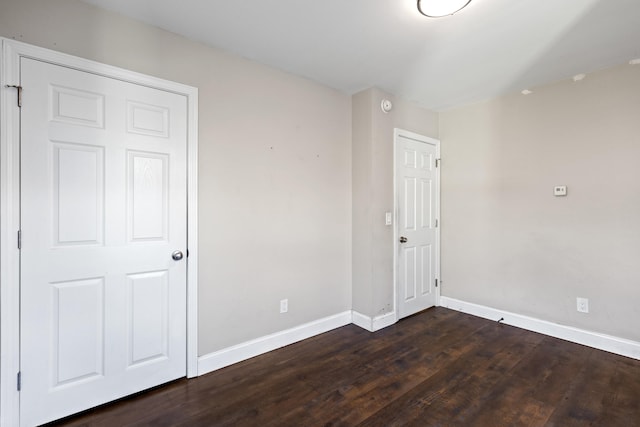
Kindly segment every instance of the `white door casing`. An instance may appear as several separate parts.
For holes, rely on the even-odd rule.
[[[30,425],[52,419],[176,378],[196,375],[197,223],[196,89],[3,39],[2,84],[2,286],[2,314],[0,423]],[[17,251],[16,232],[20,227],[18,157],[19,114],[23,120],[22,251]],[[22,344],[19,337],[18,258],[22,257]],[[23,85],[23,109],[16,108],[16,91],[6,85]],[[22,372],[22,391],[18,394],[14,380],[20,360]],[[177,262],[170,258],[172,250],[181,250],[185,255],[189,247],[189,257]],[[44,118],[44,126],[33,126],[34,117]],[[46,283],[46,291],[33,285]],[[19,352],[17,344],[27,351]]]
[[[439,169],[437,163],[439,156],[439,141],[396,128],[394,138],[396,210],[395,251],[396,304],[399,319],[416,313],[438,304],[439,288],[435,285],[439,275]]]

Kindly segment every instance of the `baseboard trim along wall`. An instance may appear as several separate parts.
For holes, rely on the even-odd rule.
[[[388,313],[374,318],[369,317],[355,311],[346,311],[341,313],[311,322],[289,329],[268,335],[211,353],[198,358],[198,375],[203,375],[214,371],[268,352],[352,323],[371,332],[377,331],[397,322],[395,312]]]
[[[352,311],[352,322],[353,324],[369,331],[373,333],[373,327],[372,318],[368,316],[362,314],[356,311]]]
[[[358,326],[371,332],[374,332],[389,326],[397,322],[397,320],[395,312],[392,312],[372,318],[353,310],[352,323]]]
[[[372,333],[398,322],[394,312],[372,318],[355,311],[346,311],[341,313],[249,341],[202,356],[198,357],[198,375],[202,375],[317,335],[352,323]],[[491,320],[504,319],[502,323],[621,355],[640,360],[640,342],[633,341],[550,322],[489,307],[441,296],[440,306]]]
[[[230,347],[206,355],[198,357],[198,375],[202,375],[259,355],[294,343],[352,323],[352,311],[346,311],[341,313],[314,321],[289,329],[268,335]]]
[[[504,319],[502,323],[580,344],[628,357],[640,360],[640,342],[633,341],[625,339],[554,323],[489,307],[441,296],[440,301],[440,306],[491,320]]]

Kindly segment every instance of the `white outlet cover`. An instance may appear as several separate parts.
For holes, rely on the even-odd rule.
[[[577,297],[577,311],[580,312],[585,313],[589,313],[589,300],[586,298]]]
[[[561,186],[555,186],[554,189],[554,196],[559,197],[566,196],[567,194],[567,186],[563,185],[559,185]]]

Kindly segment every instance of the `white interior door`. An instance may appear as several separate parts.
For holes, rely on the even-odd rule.
[[[23,426],[41,424],[180,377],[186,374],[186,259],[173,260],[173,251],[186,251],[187,213],[186,177],[187,97],[27,58],[21,58],[21,84],[24,88],[21,115],[21,359],[20,419]]]
[[[438,276],[439,250],[438,240],[439,184],[439,176],[436,163],[439,153],[439,146],[437,141],[404,132],[397,132],[395,140],[395,165],[397,204],[397,282],[396,287],[399,318],[408,316],[435,305],[437,296],[436,280]]]

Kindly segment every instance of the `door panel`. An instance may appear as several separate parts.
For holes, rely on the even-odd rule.
[[[53,163],[49,180],[53,185],[53,218],[54,246],[98,244],[102,246],[104,227],[104,148],[57,142],[52,142]]]
[[[174,261],[170,254],[175,250],[186,252],[186,144],[187,138],[186,97],[23,57],[21,61],[21,84],[25,88],[21,119],[21,219],[22,239],[21,262],[21,359],[22,387],[20,398],[22,425],[41,424],[186,375],[186,260]]]
[[[128,183],[127,187],[128,195],[128,228],[130,232],[130,242],[154,240],[158,241],[167,240],[168,222],[168,186],[169,182],[168,171],[169,158],[165,155],[158,153],[144,153],[132,151],[128,151]]]
[[[128,368],[144,363],[168,358],[168,343],[169,339],[168,328],[168,271],[154,272],[128,275],[128,331],[130,344]]]
[[[90,127],[103,128],[105,121],[104,109],[105,99],[104,95],[76,89],[50,84],[51,98],[51,104],[52,109],[51,113],[52,121]]]
[[[53,337],[52,359],[54,370],[53,388],[69,385],[104,374],[103,364],[104,358],[104,278],[99,278],[56,283],[52,284],[52,315]]]
[[[399,318],[405,317],[435,305],[436,301],[435,285],[437,258],[437,229],[436,225],[438,176],[435,164],[437,145],[398,135],[396,141],[396,171],[398,219],[398,237],[404,237],[407,242],[398,242],[397,267],[397,284]]]
[[[416,178],[404,176],[404,200],[403,198],[404,203],[402,204],[404,213],[404,230],[416,230],[416,204],[417,200],[416,187]]]

